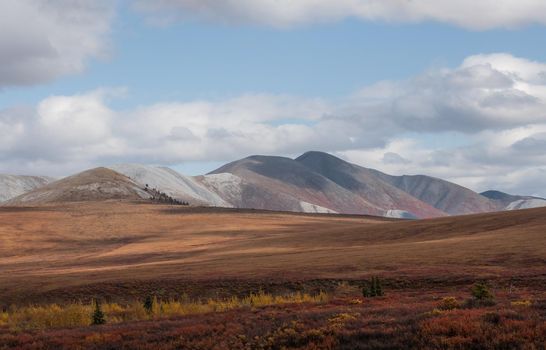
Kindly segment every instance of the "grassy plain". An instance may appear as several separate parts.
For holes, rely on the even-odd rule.
[[[546,338],[546,209],[539,209],[414,221],[403,221],[361,216],[315,215],[231,209],[195,208],[128,202],[110,201],[25,207],[0,207],[0,306],[7,311],[40,303],[45,309],[53,304],[88,303],[94,298],[126,308],[148,295],[154,295],[163,300],[190,298],[194,303],[243,297],[262,291],[278,297],[300,292],[315,295],[321,291],[330,295],[325,302],[272,303],[268,305],[245,305],[237,308],[135,321],[125,320],[107,325],[37,330],[15,330],[0,319],[0,348],[143,348],[174,349],[283,348],[407,348],[544,349]],[[487,280],[497,299],[496,304],[482,307],[464,306],[472,283]],[[386,297],[368,299],[361,298],[361,287],[372,275],[381,276]],[[441,298],[453,295],[462,306],[452,310],[438,309]]]

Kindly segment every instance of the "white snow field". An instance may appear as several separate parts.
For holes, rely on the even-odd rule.
[[[413,214],[409,212],[404,210],[399,210],[393,209],[391,210],[387,210],[385,214],[383,215],[386,217],[392,218],[409,219],[416,219],[417,217]]]
[[[521,199],[510,203],[505,209],[505,210],[509,210],[526,209],[542,207],[546,206],[546,200],[538,198],[532,198],[530,199]]]
[[[4,175],[0,174],[0,202],[3,202],[28,192],[41,187],[55,180],[55,179],[49,177],[37,176]]]
[[[139,164],[120,164],[107,167],[130,178],[135,182],[144,188],[147,184],[150,188],[154,188],[176,199],[188,201],[192,204],[200,204],[223,207],[230,207],[231,205],[224,200],[218,195],[204,186],[192,177],[185,176],[167,167],[157,167]]]
[[[314,204],[303,201],[300,201],[300,205],[303,212],[308,213],[327,213],[336,214],[337,212],[327,208]]]

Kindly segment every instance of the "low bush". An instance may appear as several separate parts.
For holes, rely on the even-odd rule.
[[[471,290],[471,294],[474,299],[481,301],[487,301],[494,300],[494,297],[488,286],[484,283],[477,283],[475,284],[474,284]]]
[[[438,307],[438,309],[443,310],[452,310],[460,308],[460,304],[455,297],[445,297],[439,302]]]
[[[529,300],[519,300],[517,301],[512,301],[511,304],[513,306],[517,306],[528,307],[532,305],[532,302]]]

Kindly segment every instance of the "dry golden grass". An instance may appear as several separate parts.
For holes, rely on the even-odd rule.
[[[0,299],[18,293],[105,282],[120,282],[128,280],[184,279],[199,280],[234,278],[240,279],[295,278],[358,278],[371,274],[389,276],[465,274],[513,275],[529,273],[542,274],[546,271],[546,209],[540,209],[415,221],[395,221],[369,217],[297,214],[253,211],[187,208],[148,204],[109,201],[105,202],[62,204],[28,208],[0,208]]]
[[[287,295],[276,295],[260,292],[242,298],[232,297],[228,299],[208,299],[203,301],[177,300],[169,300],[165,301],[154,298],[151,310],[147,311],[142,302],[136,300],[128,305],[122,305],[115,303],[109,303],[101,304],[101,309],[104,313],[106,322],[112,324],[134,321],[154,320],[173,317],[225,311],[242,308],[253,308],[274,305],[310,303],[324,303],[330,300],[330,296],[322,292],[315,295],[304,293],[295,293]],[[18,307],[12,307],[7,311],[0,314],[0,327],[5,326],[13,330],[69,328],[90,326],[94,307],[94,301],[88,304],[80,303],[74,303],[63,305],[54,304]]]

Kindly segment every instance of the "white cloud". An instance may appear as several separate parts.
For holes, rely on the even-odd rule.
[[[535,62],[505,54],[469,56],[458,68],[431,70],[409,80],[400,82],[384,82],[363,89],[350,98],[347,113],[378,116],[406,130],[421,132],[458,131],[472,133],[488,129],[502,130],[507,128],[544,122],[546,118],[546,82],[541,77],[546,73],[546,64]]]
[[[161,102],[133,109],[117,110],[109,106],[109,99],[123,94],[123,90],[102,89],[78,95],[48,97],[33,108],[6,109],[0,112],[0,172],[65,174],[93,166],[127,161],[170,165],[190,161],[229,161],[252,154],[275,154],[294,155],[313,149],[333,152],[359,164],[379,169],[393,174],[422,173],[448,179],[478,190],[497,188],[529,194],[541,194],[539,185],[531,186],[527,177],[538,179],[546,163],[546,81],[540,79],[546,69],[545,64],[503,54],[469,56],[458,68],[431,70],[406,81],[383,82],[363,89],[348,97],[335,100],[264,94],[251,94],[220,101]]]
[[[46,82],[66,74],[77,73],[83,70],[89,58],[104,56],[108,49],[107,37],[114,14],[114,1],[102,0],[2,0],[0,4],[0,70],[0,87],[19,85],[29,85]]]
[[[352,18],[375,21],[406,22],[436,21],[479,30],[503,27],[516,27],[533,23],[546,24],[546,3],[542,0],[414,0],[410,1],[404,0],[267,0],[135,0],[135,6],[138,10],[147,14],[153,21],[166,22],[198,18],[229,23],[246,23],[264,25],[282,28],[317,22],[329,22]]]

